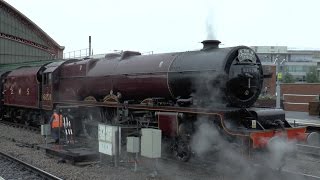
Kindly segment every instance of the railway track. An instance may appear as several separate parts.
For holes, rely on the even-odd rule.
[[[62,180],[62,179],[45,171],[38,168],[20,160],[5,153],[1,152],[0,153],[0,176],[5,179],[20,179],[41,180],[45,179],[48,180]]]

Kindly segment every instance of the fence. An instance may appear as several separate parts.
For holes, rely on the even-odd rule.
[[[82,49],[69,52],[65,53],[64,53],[63,57],[64,59],[77,58],[81,58],[89,56],[89,48],[85,48],[87,49]]]

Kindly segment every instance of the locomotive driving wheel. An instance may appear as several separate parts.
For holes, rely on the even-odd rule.
[[[90,139],[93,138],[97,138],[98,124],[100,118],[99,113],[100,110],[96,111],[98,110],[93,108],[89,108],[84,110],[85,114],[83,114],[82,119],[82,129],[84,136]],[[84,97],[83,101],[88,102],[97,102],[96,98],[93,96],[89,96],[85,98]]]
[[[30,126],[31,124],[32,116],[31,112],[26,112],[28,113],[24,114],[23,120],[24,118],[24,123],[26,126]]]
[[[188,140],[184,138],[179,137],[176,141],[173,146],[173,152],[175,157],[180,161],[187,162],[190,158],[192,154],[191,148]]]
[[[4,112],[0,112],[0,121],[3,121],[5,117],[4,116]]]
[[[104,112],[105,119],[108,125],[109,124],[116,125],[118,122],[117,113],[117,109],[115,108],[106,108]]]
[[[31,121],[27,120],[25,120],[24,123],[26,126],[30,126],[31,125]]]
[[[88,109],[86,113],[83,118],[82,123],[82,128],[84,135],[88,138],[97,138],[98,130],[98,125],[100,121],[101,123],[100,109]]]

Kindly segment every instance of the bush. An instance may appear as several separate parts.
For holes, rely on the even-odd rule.
[[[283,83],[294,83],[295,81],[293,75],[287,72],[286,72],[283,77]]]
[[[258,99],[261,100],[275,100],[276,98],[276,96],[274,95],[267,94],[265,95],[260,95]]]

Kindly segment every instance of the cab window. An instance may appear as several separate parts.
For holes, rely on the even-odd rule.
[[[43,80],[43,84],[46,85],[47,85],[51,84],[52,80],[52,73],[46,73],[42,76],[44,76]]]

